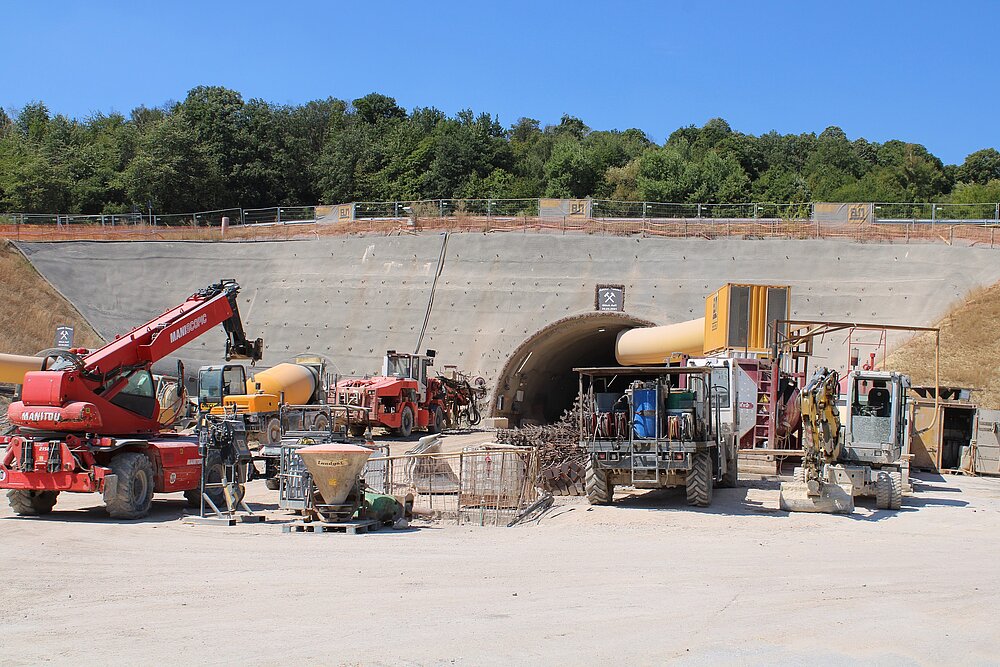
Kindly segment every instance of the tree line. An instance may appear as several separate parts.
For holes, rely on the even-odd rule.
[[[402,109],[393,98],[375,92],[350,102],[332,98],[295,105],[276,105],[221,87],[192,88],[183,101],[152,108],[140,106],[127,115],[101,112],[80,120],[51,112],[42,101],[8,113],[0,109],[0,210],[21,212],[122,213],[151,205],[157,212],[184,212],[222,208],[365,201],[477,198],[593,197],[616,200],[703,203],[851,201],[974,203],[1000,201],[1000,154],[994,147],[975,151],[960,165],[946,165],[920,144],[896,140],[880,143],[848,138],[838,126],[818,133],[749,135],[735,131],[722,119],[712,119],[701,127],[680,127],[660,146],[640,130],[594,130],[568,114],[553,126],[525,117],[506,128],[489,114],[462,110],[452,117],[435,108]]]

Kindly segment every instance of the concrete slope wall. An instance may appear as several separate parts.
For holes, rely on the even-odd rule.
[[[415,351],[439,267],[432,308],[420,347],[437,349],[439,366],[451,362],[492,382],[524,341],[557,320],[593,312],[596,283],[625,284],[625,312],[634,319],[665,324],[702,316],[705,296],[725,282],[762,282],[792,285],[793,317],[928,325],[975,287],[1000,281],[1000,253],[987,249],[933,245],[865,245],[831,241],[658,239],[524,234],[456,234],[397,237],[354,237],[259,243],[138,242],[124,243],[74,242],[18,245],[40,272],[82,312],[104,337],[114,336],[174,305],[199,288],[224,277],[235,277],[243,287],[240,302],[249,335],[265,337],[268,366],[302,352],[328,355],[344,375],[375,371],[385,350]],[[223,338],[221,331],[198,340],[182,353],[189,366],[220,362]]]

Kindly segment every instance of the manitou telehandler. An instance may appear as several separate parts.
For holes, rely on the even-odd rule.
[[[223,280],[193,294],[185,302],[94,351],[80,349],[57,352],[48,369],[26,373],[20,400],[9,405],[8,416],[17,431],[0,439],[7,449],[0,463],[0,488],[7,489],[10,506],[19,515],[41,515],[51,511],[60,492],[101,492],[111,517],[132,519],[144,516],[149,510],[154,492],[184,492],[190,502],[199,500],[203,465],[197,438],[162,432],[151,366],[221,323],[227,335],[226,360],[236,357],[257,361],[262,357],[263,341],[246,339],[237,304],[238,284],[233,280]],[[225,473],[222,460],[204,461],[206,478],[211,481]]]

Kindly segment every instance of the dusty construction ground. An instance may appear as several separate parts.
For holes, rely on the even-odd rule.
[[[0,663],[275,664],[303,660],[307,664],[661,664],[669,660],[692,664],[748,662],[830,664],[993,663],[1000,648],[995,602],[1000,580],[1000,480],[923,476],[899,514],[860,507],[854,516],[790,515],[778,511],[776,483],[745,480],[740,488],[720,491],[710,511],[688,510],[679,491],[620,495],[616,506],[591,509],[582,499],[563,499],[537,523],[509,529],[428,525],[409,531],[383,531],[368,535],[285,535],[277,524],[226,528],[184,525],[181,497],[162,497],[146,521],[115,523],[102,514],[97,496],[64,494],[50,518],[16,519],[4,502],[0,514],[0,552],[5,574],[0,592]],[[275,495],[254,481],[249,500],[274,508]]]

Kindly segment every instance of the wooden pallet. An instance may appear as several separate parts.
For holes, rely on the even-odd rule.
[[[286,524],[282,528],[282,533],[311,533],[316,534],[333,533],[362,534],[380,529],[379,522],[372,520],[355,522],[308,522],[298,521]]]

